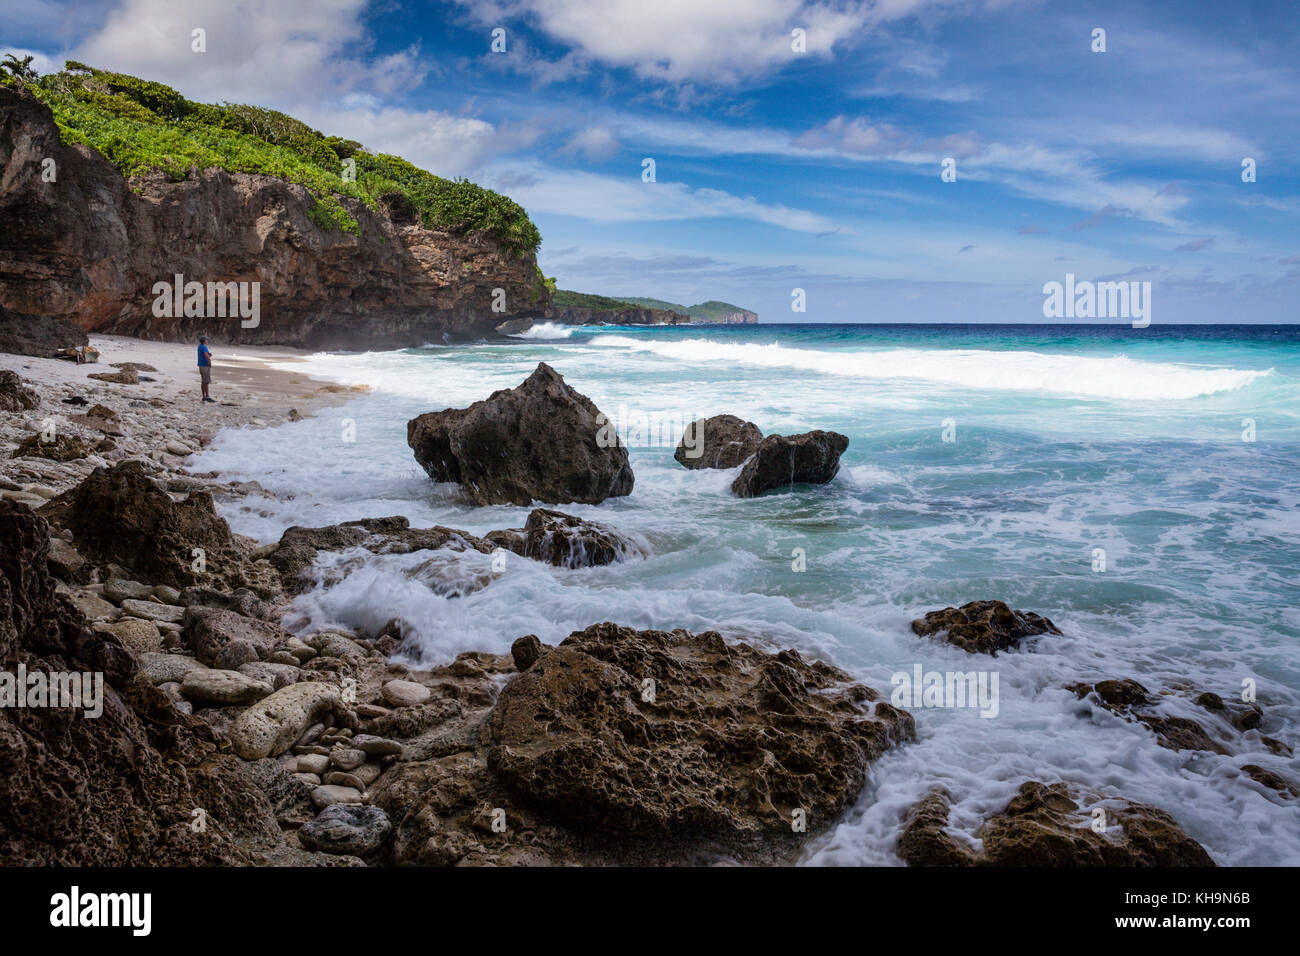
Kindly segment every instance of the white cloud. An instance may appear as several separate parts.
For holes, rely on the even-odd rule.
[[[566,150],[567,152],[578,153],[590,159],[599,160],[609,159],[619,151],[620,143],[608,127],[600,126],[588,126],[580,131],[570,142]]]

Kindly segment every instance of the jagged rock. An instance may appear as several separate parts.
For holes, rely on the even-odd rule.
[[[1050,620],[1035,613],[1011,610],[1002,600],[972,601],[959,608],[948,607],[942,610],[929,612],[923,618],[911,621],[911,629],[919,636],[936,636],[971,653],[988,653],[995,656],[998,651],[1015,648],[1027,637],[1048,633],[1058,635],[1062,634]]]
[[[1247,776],[1264,786],[1275,791],[1284,799],[1291,799],[1300,798],[1300,785],[1289,780],[1274,772],[1255,764],[1246,764],[1241,767],[1241,771]]]
[[[674,459],[689,469],[728,469],[740,465],[754,453],[763,440],[762,431],[755,425],[728,413],[697,420],[688,425],[674,453]]]
[[[48,523],[23,506],[0,500],[0,670],[12,672],[21,660],[29,672],[103,672],[103,713],[93,720],[68,707],[0,708],[0,840],[8,865],[66,866],[237,865],[252,862],[244,840],[275,840],[279,835],[265,798],[232,757],[218,754],[217,739],[205,725],[180,712],[150,682],[135,680],[136,661],[112,635],[92,632],[70,604],[58,598],[46,564],[49,541]],[[202,834],[191,828],[193,807],[204,808],[207,826]]]
[[[1149,805],[1108,799],[1060,784],[1048,785],[1033,781],[1025,783],[1004,810],[986,821],[976,835],[984,843],[981,853],[944,832],[949,817],[949,800],[943,791],[933,791],[909,811],[898,845],[899,854],[910,866],[1025,866],[1029,867],[1090,866],[1122,867],[1177,866],[1209,867],[1216,865],[1201,845],[1189,837],[1167,813]],[[1091,826],[1097,818],[1105,822],[1105,833],[1097,833]],[[1103,818],[1093,817],[1094,806],[1104,810]]]
[[[326,713],[340,709],[342,705],[339,689],[336,685],[319,682],[299,682],[276,691],[240,714],[230,729],[229,736],[237,754],[247,760],[283,754],[299,739],[314,720]]]
[[[48,561],[49,572],[68,583],[84,584],[89,578],[89,568],[87,562],[71,544],[57,537],[51,537]]]
[[[87,378],[108,383],[134,385],[139,383],[139,375],[135,369],[123,369],[113,373],[106,372],[90,373]]]
[[[196,669],[189,672],[184,676],[181,689],[184,697],[197,704],[220,705],[252,703],[271,694],[273,689],[271,685],[234,671],[212,669],[200,671]]]
[[[379,848],[391,833],[392,827],[386,813],[378,807],[337,803],[328,807],[298,831],[299,841],[306,847],[324,852],[362,856]]]
[[[838,471],[840,458],[849,443],[849,438],[839,433],[817,430],[793,436],[770,435],[763,439],[746,462],[741,472],[732,483],[731,491],[739,497],[753,497],[778,488],[790,488],[797,484],[825,484],[834,478]]]
[[[36,408],[40,405],[40,399],[37,392],[27,387],[17,373],[7,370],[0,370],[0,411],[11,412],[19,412]],[[9,351],[1,347],[0,351]]]
[[[866,780],[867,765],[891,746],[914,735],[912,718],[839,670],[821,662],[808,664],[794,650],[769,655],[744,644],[728,645],[718,633],[639,631],[605,622],[574,633],[505,686],[483,732],[491,771],[522,798],[569,824],[597,830],[614,827],[646,832],[706,831],[718,836],[789,834],[793,812],[803,810],[811,830],[823,827],[854,800]],[[655,682],[648,701],[646,680]]]
[[[517,669],[522,672],[528,670],[541,656],[544,651],[550,649],[545,647],[536,635],[526,635],[515,640],[511,647],[512,658]]]
[[[184,641],[200,661],[212,667],[235,670],[242,664],[265,659],[276,649],[286,643],[291,636],[288,631],[276,624],[242,616],[232,611],[196,606],[192,606],[184,611]]]
[[[493,531],[486,534],[486,540],[513,553],[559,567],[577,568],[608,564],[634,557],[648,557],[649,549],[644,542],[619,532],[605,524],[586,520],[557,511],[539,508],[530,513],[524,528]]]
[[[248,559],[245,549],[236,542],[226,522],[216,514],[210,493],[195,490],[178,503],[154,483],[140,460],[121,461],[110,468],[98,467],[83,482],[44,505],[39,512],[53,523],[71,529],[80,554],[99,563],[115,563],[140,580],[182,588],[194,585],[233,587],[247,586],[268,596],[279,587],[269,566],[259,567]],[[203,561],[196,564],[195,548],[200,550]]]
[[[46,441],[42,434],[33,434],[22,440],[13,453],[12,458],[31,457],[63,462],[86,458],[91,452],[91,448],[86,441],[72,434],[58,432],[51,441]]]
[[[408,442],[418,462],[435,482],[458,482],[466,495],[478,504],[512,504],[526,506],[533,501],[598,503],[609,497],[631,494],[634,480],[626,448],[618,442],[607,419],[588,398],[565,384],[558,372],[542,362],[529,378],[515,389],[502,389],[466,408],[426,413],[408,422]]]

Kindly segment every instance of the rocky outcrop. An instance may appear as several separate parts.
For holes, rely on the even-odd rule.
[[[14,458],[23,457],[43,458],[51,461],[66,462],[87,457],[91,452],[91,446],[78,436],[62,433],[55,434],[52,439],[47,441],[44,434],[38,433],[29,436],[20,442],[13,454]]]
[[[0,370],[0,411],[9,412],[19,412],[36,408],[40,402],[38,394],[32,389],[26,386],[21,378],[16,373],[6,370]]]
[[[675,460],[689,469],[713,468],[728,469],[740,465],[756,451],[763,440],[762,431],[755,425],[728,413],[694,421],[688,425],[674,453]]]
[[[545,316],[546,320],[568,325],[689,325],[693,321],[689,315],[675,311],[650,308],[630,307],[615,309],[602,309],[577,306],[558,306],[548,310]]]
[[[63,146],[50,110],[34,98],[0,86],[0,268],[0,305],[17,312],[71,320],[86,331],[188,341],[205,332],[216,343],[282,344],[316,348],[394,348],[491,335],[493,326],[512,316],[541,316],[550,302],[531,255],[511,256],[486,236],[427,230],[344,197],[340,201],[361,228],[355,236],[314,220],[315,200],[304,187],[268,176],[205,169],[175,183],[159,172],[126,181],[107,159],[84,145]],[[155,282],[171,283],[177,273],[187,282],[259,282],[259,323],[239,318],[158,318],[153,313]],[[27,333],[33,340],[75,344],[32,323]],[[41,180],[45,160],[54,160],[58,188]],[[498,289],[504,293],[505,312],[494,311]]]
[[[578,568],[608,564],[635,557],[649,556],[649,547],[642,540],[619,532],[605,524],[590,521],[552,510],[538,508],[531,512],[523,528],[488,532],[486,539],[496,545],[519,555],[559,567]]]
[[[279,590],[270,566],[250,561],[247,547],[235,539],[225,521],[216,514],[210,493],[195,490],[179,503],[152,481],[140,460],[126,460],[110,468],[99,468],[73,489],[51,500],[40,512],[52,522],[71,531],[78,551],[89,560],[119,565],[140,579],[179,588],[200,585],[227,587],[247,587],[265,595]]]
[[[509,504],[525,506],[535,500],[548,503],[598,503],[609,497],[631,494],[634,480],[626,449],[615,439],[602,441],[605,432],[612,432],[607,419],[588,398],[565,384],[561,375],[542,362],[533,373],[517,388],[500,390],[465,409],[451,409],[423,414],[408,422],[408,442],[418,462],[435,482],[456,482],[476,505]]]
[[[41,357],[52,357],[62,350],[86,346],[89,341],[85,331],[75,323],[66,319],[18,313],[0,306],[0,352]]]
[[[29,676],[102,671],[103,714],[91,719],[79,707],[0,707],[0,838],[7,862],[35,865],[233,865],[250,863],[249,841],[274,841],[279,835],[265,797],[233,756],[219,754],[218,739],[207,725],[180,712],[149,682],[136,679],[136,661],[112,635],[90,630],[72,606],[58,597],[46,561],[50,541],[47,523],[24,506],[0,500],[0,670],[13,674],[21,664]],[[204,811],[205,828],[193,828],[195,807]]]
[[[798,484],[824,484],[834,478],[838,471],[840,457],[849,445],[849,438],[839,433],[817,430],[803,434],[790,436],[771,435],[761,441],[731,486],[733,493],[740,497],[754,497],[776,488],[790,488]]]
[[[1145,804],[1107,798],[1059,783],[1051,785],[1031,781],[1024,784],[1004,810],[988,819],[976,834],[984,846],[980,852],[948,833],[949,799],[944,791],[934,790],[909,811],[897,848],[898,855],[911,866],[1134,867],[1172,866],[1183,867],[1211,867],[1216,865],[1202,846],[1186,834],[1168,813]],[[1093,828],[1100,823],[1102,833]]]
[[[865,782],[868,765],[890,747],[913,736],[913,719],[840,671],[823,663],[808,664],[793,650],[771,655],[744,644],[729,645],[716,633],[640,631],[605,622],[572,634],[504,688],[485,729],[489,768],[521,798],[572,826],[597,829],[620,828],[648,833],[789,834],[800,813],[811,828],[822,828],[851,803]]]
[[[923,618],[911,621],[911,629],[919,636],[934,636],[971,653],[986,653],[996,656],[997,652],[1018,647],[1025,638],[1046,633],[1060,635],[1061,631],[1048,619],[1032,612],[1011,610],[1003,601],[990,600],[970,602],[959,608],[949,607],[941,610],[928,612]]]

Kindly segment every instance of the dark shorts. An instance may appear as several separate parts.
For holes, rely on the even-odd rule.
[[[211,366],[198,366],[202,384],[209,384],[211,380]]]

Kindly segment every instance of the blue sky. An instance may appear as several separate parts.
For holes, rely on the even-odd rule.
[[[1043,284],[1065,278],[1150,280],[1153,322],[1291,322],[1300,314],[1300,17],[1294,2],[1062,3],[1027,0],[830,0],[467,0],[457,3],[399,3],[356,0],[119,0],[97,3],[0,0],[0,49],[33,52],[43,73],[68,57],[170,83],[192,98],[256,103],[289,110],[322,130],[402,155],[440,175],[464,175],[509,194],[524,205],[542,231],[541,267],[565,288],[611,295],[645,295],[689,303],[720,298],[757,310],[764,321],[1042,321]],[[207,53],[191,52],[194,27],[207,30]],[[807,313],[791,313],[792,289],[805,289]],[[956,160],[957,182],[940,181],[943,159]],[[1256,161],[1257,182],[1242,183],[1241,162]],[[505,53],[490,50],[495,28],[505,29]],[[1106,31],[1106,53],[1090,49],[1098,26]],[[794,29],[806,32],[806,52],[791,49]],[[656,182],[641,179],[645,158],[655,161]]]

